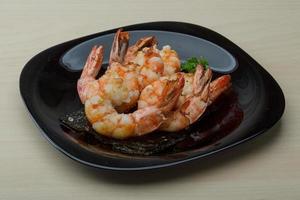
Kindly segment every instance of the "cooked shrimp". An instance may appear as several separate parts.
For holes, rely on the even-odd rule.
[[[139,96],[140,86],[138,82],[138,75],[135,64],[129,64],[125,66],[117,62],[113,61],[112,62],[103,76],[96,80],[97,73],[99,72],[102,63],[103,55],[103,46],[98,47],[94,47],[89,56],[80,78],[78,81],[78,92],[81,99],[85,106],[85,114],[95,130],[99,133],[107,136],[121,139],[146,134],[158,128],[165,119],[164,113],[170,111],[175,104],[182,91],[184,81],[182,77],[175,80],[168,80],[162,89],[162,101],[158,102],[155,106],[150,106],[128,114],[118,113],[128,109],[135,105]]]
[[[209,87],[212,74],[211,69],[204,71],[203,67],[199,65],[197,68],[196,72],[193,76],[192,85],[192,90],[191,95],[186,94],[183,102],[177,107],[173,111],[169,112],[167,116],[167,120],[161,125],[160,130],[169,131],[171,132],[180,130],[188,126],[196,121],[204,112],[208,104],[209,96]],[[160,81],[166,79],[171,80],[175,77],[180,75],[185,77],[185,84],[183,89],[182,94],[186,93],[190,93],[190,87],[186,85],[187,82],[191,81],[191,75],[184,75],[184,73],[177,73],[176,76],[174,75],[167,77],[163,77],[158,81],[153,82],[152,84],[148,86],[142,91],[138,104],[138,109],[146,107],[150,105],[155,106],[158,101],[157,100],[159,96],[159,92],[157,92],[160,84]],[[188,80],[186,80],[187,76]]]
[[[200,118],[205,111],[208,105],[209,97],[209,91],[210,83],[212,75],[212,70],[208,69],[204,71],[203,67],[199,64],[195,73],[193,83],[193,95],[187,97],[183,104],[175,111],[171,112],[167,116],[167,120],[163,123],[159,129],[170,132],[182,130],[190,125]]]
[[[103,94],[111,100],[117,111],[122,112],[126,112],[135,106],[141,91],[149,84],[158,79],[163,75],[164,69],[164,65],[160,56],[159,51],[156,47],[156,42],[154,37],[146,37],[141,39],[134,45],[130,47],[127,52],[129,36],[128,32],[123,32],[120,28],[115,35],[110,56],[110,64],[105,74],[100,79],[96,81],[95,78],[100,69],[103,58],[103,47],[94,47],[83,70],[81,77],[78,81],[78,90],[82,103],[84,103],[86,99],[99,93]]]
[[[138,79],[140,87],[140,91],[146,86],[152,82],[156,80],[163,75],[164,65],[159,53],[159,51],[156,47],[156,42],[155,37],[151,36],[152,37],[145,37],[138,40],[135,44],[131,46],[127,49],[128,44],[129,40],[129,32],[123,32],[120,28],[116,34],[114,40],[112,50],[110,57],[110,65],[114,62],[118,62],[124,66],[135,66],[135,69],[138,74]]]
[[[96,77],[101,67],[103,58],[103,46],[94,46],[88,57],[79,80],[78,79],[77,85],[77,89],[81,102],[83,103],[89,98],[99,93],[99,85],[97,81],[96,82]]]
[[[172,49],[169,45],[163,46],[162,50],[157,49],[157,42],[154,36],[148,36],[150,37],[145,37],[138,40],[135,44],[130,47],[129,47],[124,59],[125,63],[129,63],[132,62],[136,63],[142,66],[148,59],[152,58],[149,54],[145,56],[145,51],[147,51],[146,49],[152,48],[151,52],[155,52],[154,58],[153,59],[157,61],[158,66],[164,65],[163,73],[164,77],[166,75],[170,75],[180,71],[180,60],[176,51]]]
[[[177,51],[172,50],[170,46],[164,46],[162,50],[158,50],[156,40],[154,36],[144,37],[140,39],[133,45],[129,47],[124,57],[124,54],[128,46],[129,34],[128,32],[123,32],[120,28],[116,34],[114,40],[114,44],[112,50],[116,51],[115,53],[111,53],[110,64],[114,61],[127,65],[133,63],[138,65],[137,69],[140,78],[138,78],[141,90],[148,85],[154,81],[158,80],[161,76],[166,75],[170,75],[175,73],[179,71],[180,67],[180,61],[176,52]]]
[[[156,106],[151,106],[136,110],[135,112],[127,114],[121,114],[116,111],[111,101],[104,96],[98,95],[92,97],[86,100],[85,105],[85,111],[86,115],[94,130],[100,134],[111,137],[119,139],[123,139],[131,137],[143,135],[151,132],[159,128],[165,119],[164,113],[170,111],[170,110],[177,100],[180,94],[183,87],[183,82],[182,77],[181,79],[175,80],[166,81],[166,84],[162,87],[161,100]]]
[[[163,75],[165,76],[167,75],[171,75],[175,73],[180,71],[180,60],[176,51],[171,49],[172,48],[168,45],[164,46],[160,52],[160,55],[163,61],[164,65],[164,71]]]
[[[197,74],[189,73],[178,73],[169,77],[169,80],[179,75],[177,74],[182,74],[184,77],[185,83],[181,94],[173,110],[173,113],[171,113],[167,116],[168,120],[159,128],[166,131],[174,131],[179,130],[191,124],[190,120],[182,114],[182,110],[186,109],[187,104],[187,100],[193,98],[195,92],[199,94],[199,90],[195,90],[195,88],[202,89],[198,85],[203,85],[206,79],[199,78],[201,73],[201,68],[197,68]],[[230,75],[224,75],[212,81],[209,85],[209,99],[207,102],[208,106],[215,101],[219,96],[231,86],[231,79]],[[138,108],[142,108],[146,107],[150,105],[156,105],[157,98],[156,91],[157,86],[156,85],[160,83],[157,81],[150,85],[145,88],[141,94],[138,103]],[[190,103],[189,107],[193,107],[193,104]],[[201,114],[201,110],[199,110],[198,113]],[[160,78],[164,80],[164,77]]]
[[[141,51],[139,51],[134,61],[137,64],[141,67],[137,68],[139,76],[139,83],[142,89],[143,88],[144,88],[151,83],[157,80],[163,75],[164,69],[164,65],[162,60],[159,54],[159,50],[157,49],[155,44],[155,46],[154,46],[150,48],[145,48]]]
[[[98,79],[99,89],[106,99],[109,99],[114,107],[115,107],[117,111],[122,112],[126,112],[135,106],[140,94],[140,86],[138,82],[138,74],[137,74],[134,66],[124,66],[119,63],[115,62],[109,66],[109,68],[101,78]]]
[[[138,101],[138,109],[143,108],[151,106],[157,106],[162,102],[165,95],[163,94],[165,93],[164,89],[168,88],[167,85],[171,86],[170,85],[169,82],[173,82],[178,80],[178,82],[179,86],[183,88],[184,86],[184,78],[183,74],[177,72],[176,76],[169,77],[165,76],[160,78],[160,79],[145,87],[141,93],[140,97]],[[175,102],[169,102],[170,109],[172,109],[176,104],[178,100]]]
[[[212,81],[211,81],[209,89],[209,105],[215,101],[219,96],[231,86],[231,79],[230,75],[223,75],[216,79]],[[182,73],[184,76],[185,82],[183,90],[179,98],[175,107],[175,109],[180,107],[185,101],[188,97],[193,95],[193,87],[194,73]]]
[[[88,99],[96,95],[100,95],[105,98],[110,100],[113,106],[120,112],[125,112],[127,111],[136,105],[138,98],[140,94],[140,87],[138,81],[138,75],[134,66],[124,66],[117,62],[113,62],[108,68],[104,75],[97,80],[96,81],[96,77],[101,67],[102,62],[103,58],[103,46],[97,47],[95,46],[92,50],[89,56],[85,65],[81,76],[77,84],[78,93],[83,104]]]
[[[163,46],[162,50],[157,49],[157,44],[156,40],[154,36],[149,36],[151,37],[146,37],[142,38],[136,42],[133,46],[129,47],[125,57],[125,63],[127,63],[131,62],[136,63],[142,66],[149,60],[152,58],[154,62],[158,68],[160,73],[163,66],[163,74],[161,75],[170,75],[180,71],[180,60],[176,51],[172,49],[169,45]],[[150,52],[148,51],[150,48]]]

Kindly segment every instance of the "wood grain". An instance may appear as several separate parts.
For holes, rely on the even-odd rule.
[[[300,1],[261,1],[257,0],[249,1],[230,0],[226,1],[141,1],[136,0],[126,1],[63,1],[54,0],[48,1],[22,0],[0,1],[0,89],[1,93],[0,104],[1,115],[0,122],[0,199],[104,199],[208,199],[228,199],[232,200],[249,199],[300,199],[300,162],[299,158],[300,150],[300,122],[298,112],[300,112],[299,74],[300,52]],[[76,163],[60,153],[46,142],[28,115],[19,94],[18,79],[23,66],[32,56],[48,47],[74,38],[120,26],[143,22],[161,20],[185,21],[206,26],[224,35],[244,49],[272,74],[282,87],[286,98],[286,111],[281,121],[264,135],[235,149],[192,164],[160,171],[151,171],[147,173],[114,173],[106,171],[96,171]]]

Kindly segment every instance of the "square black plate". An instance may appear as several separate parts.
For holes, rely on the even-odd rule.
[[[214,57],[218,52],[204,48],[200,53],[208,58],[211,65],[217,66],[225,62],[232,67],[232,87],[236,95],[239,106],[243,113],[243,118],[239,125],[227,135],[212,144],[199,148],[194,148],[176,153],[153,156],[135,156],[111,152],[106,150],[95,150],[92,145],[83,145],[74,140],[62,129],[59,118],[67,113],[78,110],[81,105],[76,90],[76,82],[80,75],[80,67],[86,58],[87,50],[92,45],[102,40],[111,43],[111,34],[116,32],[116,29],[98,33],[69,41],[50,48],[33,57],[23,68],[20,78],[20,91],[25,104],[33,118],[47,140],[63,153],[75,160],[87,165],[100,168],[119,170],[139,170],[165,167],[185,162],[206,156],[229,148],[255,137],[272,127],[280,118],[284,112],[285,102],[282,90],[269,73],[261,67],[258,63],[239,47],[221,35],[211,30],[197,25],[179,22],[152,22],[122,27],[127,31],[144,34],[146,30],[150,30],[152,34],[170,34],[170,37],[157,38],[160,43],[170,43],[170,38],[174,37],[171,43],[181,50],[180,56],[184,59],[196,55],[188,49],[198,48],[197,43],[190,42],[191,47],[187,49],[181,37],[193,38],[206,41],[224,50],[235,60],[217,60],[214,64]],[[136,38],[140,34],[134,34]],[[108,60],[108,54],[104,58]]]

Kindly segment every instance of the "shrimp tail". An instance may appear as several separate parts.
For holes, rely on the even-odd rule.
[[[86,101],[88,93],[88,85],[95,80],[96,80],[96,77],[100,70],[102,63],[103,59],[103,55],[104,49],[103,51],[103,46],[98,46],[100,47],[94,46],[91,51],[88,57],[86,62],[79,80],[78,79],[77,85],[77,89],[81,102],[83,103]]]
[[[159,106],[164,113],[168,112],[168,111],[172,110],[176,103],[181,93],[185,83],[184,77],[182,74],[178,73],[177,75],[177,79],[172,81],[168,82],[162,93],[161,100],[160,99],[161,105],[159,105]]]
[[[184,114],[189,120],[191,125],[193,123],[200,118],[200,117],[205,111],[208,105],[209,96],[210,80],[211,82],[212,73],[211,69],[204,70],[202,66],[198,65],[194,76],[193,87],[193,91],[194,95],[192,97],[188,98],[186,102],[181,106],[180,112]]]
[[[135,136],[139,136],[144,135],[158,129],[165,119],[165,117],[160,109],[156,107],[152,106],[151,107],[147,107],[136,111],[132,114],[135,120],[135,125],[136,123],[135,130]]]
[[[152,47],[157,44],[156,38],[153,36],[147,36],[149,37],[144,37],[140,39],[133,45],[129,47],[124,59],[124,63],[127,64],[133,61],[136,56],[138,52],[139,51],[146,47]]]
[[[109,62],[110,66],[113,62],[117,62],[121,64],[123,63],[126,52],[127,52],[129,39],[129,33],[127,32],[122,32],[122,29],[119,29],[116,33],[114,39],[111,50],[110,54],[110,58]]]
[[[231,87],[231,76],[229,75],[224,75],[216,79],[210,83],[209,94],[209,105],[213,103],[219,96]]]

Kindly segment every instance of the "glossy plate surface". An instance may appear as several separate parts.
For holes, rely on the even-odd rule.
[[[264,132],[274,125],[282,116],[285,105],[284,96],[279,86],[269,73],[264,70],[258,63],[239,47],[221,35],[209,29],[196,25],[178,22],[153,22],[122,27],[131,33],[133,41],[144,35],[156,35],[160,46],[169,44],[177,51],[183,60],[192,56],[205,56],[217,72],[232,72],[233,91],[236,95],[236,100],[244,115],[239,125],[221,138],[200,148],[195,147],[176,153],[169,153],[153,156],[134,156],[109,151],[105,149],[96,149],[91,145],[82,144],[72,138],[62,129],[59,118],[68,113],[78,110],[81,106],[76,90],[76,82],[80,75],[80,71],[91,47],[95,44],[103,44],[106,52],[104,62],[107,62],[112,40],[112,34],[116,32],[116,29],[95,34],[69,41],[50,48],[33,57],[25,66],[20,77],[20,91],[25,104],[34,120],[41,130],[46,139],[58,149],[71,158],[87,165],[100,168],[120,170],[142,170],[170,166],[206,156],[234,146],[250,139]]]
[[[191,35],[173,32],[155,30],[157,31],[149,30],[135,30],[130,32],[130,45],[142,37],[153,35],[155,36],[158,42],[158,46],[160,50],[164,45],[169,45],[176,50],[179,55],[181,60],[184,61],[192,55],[197,56],[197,57],[202,56],[207,59],[210,64],[212,69],[219,72],[224,73],[228,73],[234,71],[238,65],[234,57],[227,51],[221,47],[207,40],[197,37],[191,36]],[[61,59],[62,63],[68,70],[72,71],[76,71],[81,70],[85,63],[87,57],[92,47],[100,44],[104,46],[105,52],[104,59],[104,63],[108,63],[109,55],[111,48],[112,40],[113,42],[114,33],[100,36],[82,43],[67,51],[65,55]]]

